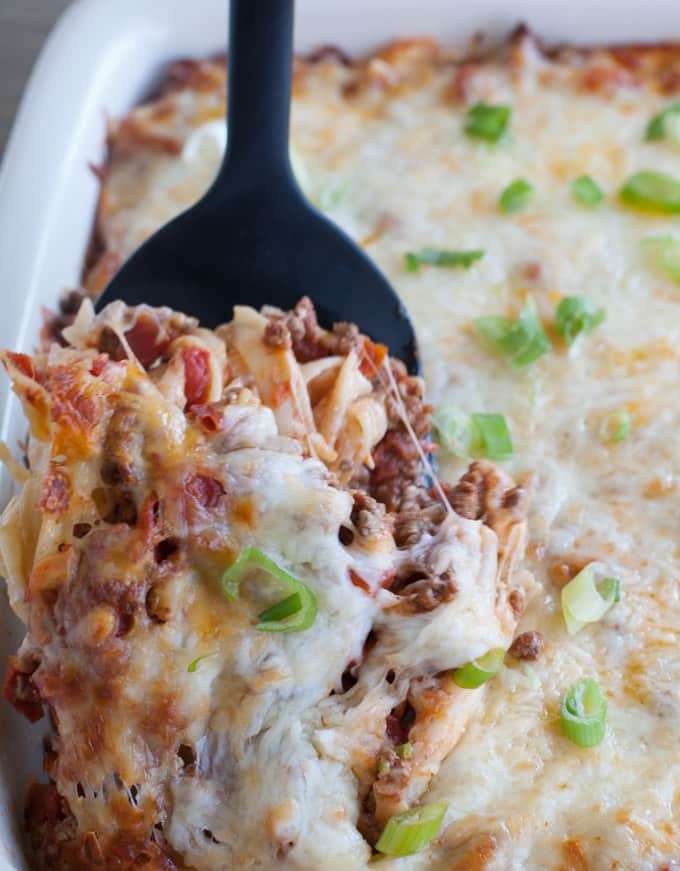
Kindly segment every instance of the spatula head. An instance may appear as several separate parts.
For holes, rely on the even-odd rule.
[[[162,228],[138,249],[112,280],[96,304],[98,309],[118,298],[131,305],[167,306],[196,316],[203,325],[212,327],[231,319],[233,306],[241,303],[258,308],[266,304],[289,310],[305,294],[313,300],[321,324],[329,328],[336,321],[351,321],[372,338],[387,345],[391,354],[404,362],[411,373],[420,371],[414,332],[405,309],[388,281],[371,261],[342,231],[310,206],[298,191],[286,184],[272,185],[264,196],[260,191],[232,190],[227,197],[209,192],[199,203]]]

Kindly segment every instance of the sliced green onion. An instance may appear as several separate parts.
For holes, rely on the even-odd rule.
[[[499,206],[502,211],[509,214],[517,212],[523,209],[529,202],[533,193],[533,187],[530,183],[523,179],[517,179],[507,186],[502,192],[499,199]]]
[[[404,856],[414,854],[426,846],[438,833],[447,810],[447,805],[442,802],[436,802],[409,810],[390,819],[376,845],[376,850],[384,854],[392,856]]]
[[[413,746],[411,742],[405,742],[405,743],[398,745],[395,749],[398,756],[402,759],[408,759],[412,757],[413,753]]]
[[[582,296],[569,296],[562,299],[557,308],[555,318],[555,328],[570,346],[580,334],[592,331],[606,319],[606,313],[604,309],[596,309],[589,298]]]
[[[601,563],[593,562],[588,565],[563,588],[561,594],[561,607],[568,634],[573,635],[589,624],[599,621],[620,597],[620,582],[615,578],[611,577],[607,568]]]
[[[477,450],[481,455],[490,459],[501,460],[513,455],[513,445],[504,415],[483,413],[473,413],[471,417],[471,421],[476,431]]]
[[[631,416],[626,409],[620,409],[610,413],[604,418],[600,427],[600,435],[603,441],[608,442],[620,442],[626,440],[630,434],[632,426],[632,421]]]
[[[607,577],[600,582],[599,587],[600,594],[607,600],[613,599],[613,603],[618,603],[621,599],[621,584],[620,579],[613,577]]]
[[[571,184],[571,191],[573,198],[583,205],[590,207],[595,205],[603,200],[604,194],[599,186],[591,176],[587,175],[583,175],[574,179]]]
[[[240,586],[241,581],[250,568],[253,561],[252,552],[256,549],[248,548],[244,548],[239,554],[236,560],[228,569],[223,572],[220,583],[224,594],[227,598],[233,601],[237,600],[239,596]]]
[[[491,142],[497,142],[505,132],[511,116],[511,110],[509,106],[501,105],[492,105],[480,101],[466,112],[464,123],[464,131],[469,136],[482,139]]]
[[[259,631],[281,632],[302,631],[310,627],[314,622],[317,612],[316,598],[310,588],[281,568],[261,551],[253,547],[249,547],[242,550],[237,559],[223,575],[221,581],[222,588],[226,596],[232,600],[238,598],[241,583],[248,574],[258,570],[266,572],[289,596],[261,613],[259,617],[260,622],[255,627]]]
[[[426,247],[417,252],[406,252],[405,257],[405,264],[408,272],[417,272],[422,264],[439,267],[461,267],[467,269],[475,262],[484,256],[485,251],[480,249],[475,250],[459,251]]]
[[[569,688],[562,699],[560,711],[560,717],[562,730],[565,736],[575,744],[581,747],[591,747],[600,743],[606,732],[607,708],[607,700],[598,682],[593,678],[582,678]]]
[[[279,621],[291,616],[301,610],[302,606],[302,600],[298,591],[258,615],[259,621]]]
[[[654,237],[648,237],[642,240],[642,244],[651,251],[654,259],[654,264],[677,284],[680,285],[680,240],[674,238],[670,236],[658,236]]]
[[[448,404],[444,404],[436,409],[432,417],[432,424],[438,441],[448,451],[454,455],[463,458],[471,457],[477,435],[474,430],[470,415],[455,406]]]
[[[485,316],[477,318],[473,321],[473,328],[479,338],[495,351],[507,357],[514,366],[521,367],[529,365],[551,349],[551,343],[541,324],[533,298],[529,296],[517,319],[500,316]]]
[[[650,170],[643,170],[632,175],[625,183],[621,189],[619,196],[624,204],[642,210],[666,214],[675,214],[680,212],[680,182],[668,174]]]
[[[502,667],[506,651],[500,648],[489,651],[481,657],[467,663],[453,672],[452,676],[455,683],[461,688],[472,689],[479,687],[495,675]]]
[[[669,138],[676,142],[679,142],[680,126],[680,102],[675,102],[654,116],[649,123],[645,135],[646,140],[651,141],[659,140]]]
[[[451,453],[462,458],[476,456],[499,460],[505,459],[513,454],[513,444],[505,418],[499,414],[477,413],[468,415],[456,406],[445,404],[437,409],[433,417],[433,425],[439,443]]]
[[[199,656],[190,662],[186,670],[190,673],[195,673],[200,663],[204,660],[210,657],[215,655],[215,653],[210,653],[203,655]]]

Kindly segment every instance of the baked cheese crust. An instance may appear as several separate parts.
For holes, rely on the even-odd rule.
[[[616,192],[631,173],[649,168],[680,177],[680,153],[671,140],[645,141],[646,125],[680,90],[680,52],[676,45],[546,50],[524,30],[492,55],[457,57],[426,39],[394,43],[369,58],[353,61],[331,48],[296,63],[291,137],[300,181],[310,197],[367,249],[397,288],[415,321],[431,403],[452,403],[465,411],[503,413],[509,425],[516,453],[504,466],[515,477],[534,471],[536,487],[529,523],[528,563],[540,588],[522,618],[518,633],[540,633],[545,644],[537,659],[507,660],[425,797],[448,802],[447,827],[432,848],[396,864],[407,868],[618,869],[657,871],[680,859],[680,655],[680,608],[676,515],[680,466],[677,442],[680,414],[674,401],[680,348],[680,296],[671,276],[655,267],[642,240],[675,233],[677,218],[635,212],[619,203]],[[94,241],[83,284],[95,295],[119,265],[154,229],[199,197],[215,173],[223,148],[224,64],[218,60],[175,63],[164,94],[111,125]],[[554,347],[527,370],[515,370],[476,339],[471,322],[480,315],[516,316],[531,295]],[[622,581],[623,599],[601,621],[570,637],[559,612],[561,587],[594,559],[608,565]],[[569,743],[559,729],[559,702],[567,687],[581,676],[597,677],[609,701],[609,728],[603,744],[585,751]],[[551,328],[560,299],[584,294],[607,312],[604,324],[568,348]],[[494,145],[464,135],[465,112],[480,101],[512,107],[509,135]],[[404,254],[427,247],[486,252],[470,269],[405,269]],[[530,180],[535,192],[527,208],[512,215],[498,211],[499,193],[518,177]],[[584,173],[595,178],[606,196],[591,210],[574,201],[569,183]],[[601,434],[609,416],[622,410],[630,417],[631,433],[625,441],[607,442]],[[399,507],[403,487],[388,476],[374,494],[391,508]],[[438,460],[442,477],[453,480],[465,472],[462,462],[442,451]],[[46,331],[54,335],[75,316],[76,297]],[[328,755],[341,753],[336,736]]]
[[[349,324],[319,329],[310,302],[303,300],[293,313],[237,307],[232,322],[212,332],[179,313],[113,303],[95,318],[87,300],[63,340],[35,358],[7,351],[2,358],[30,422],[29,475],[0,523],[0,553],[13,607],[27,623],[27,636],[8,671],[4,694],[32,720],[49,708],[54,728],[44,759],[52,785],[30,787],[28,818],[40,868],[155,868],[363,868],[386,821],[419,802],[439,768],[479,709],[485,688],[460,689],[450,672],[491,649],[508,649],[532,584],[529,574],[516,569],[525,547],[527,491],[490,462],[476,462],[456,488],[430,490],[420,466],[416,478],[394,468],[393,451],[407,452],[427,436],[429,410],[422,402],[422,383]],[[226,589],[226,571],[253,548],[301,582],[317,602],[316,618],[302,632],[263,631],[255,615],[281,597],[272,578],[250,566],[235,596]],[[392,511],[370,496],[388,485]],[[408,742],[408,758],[396,751]]]

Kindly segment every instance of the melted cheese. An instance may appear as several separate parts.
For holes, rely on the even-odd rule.
[[[367,250],[393,281],[415,320],[431,401],[454,403],[468,412],[501,412],[509,422],[516,451],[508,466],[513,473],[536,472],[537,484],[530,526],[532,567],[540,587],[519,628],[541,630],[548,644],[537,663],[511,664],[487,687],[484,704],[425,797],[448,802],[447,828],[436,844],[416,857],[381,864],[388,869],[450,869],[460,845],[479,837],[491,842],[485,866],[526,871],[578,867],[651,871],[680,854],[680,573],[677,518],[680,478],[680,407],[674,398],[680,369],[680,290],[652,269],[640,246],[641,238],[677,230],[677,220],[632,213],[616,202],[616,192],[627,175],[648,166],[680,177],[680,153],[669,144],[644,142],[645,123],[667,102],[647,83],[594,94],[579,87],[579,63],[547,62],[526,43],[520,63],[486,61],[469,78],[470,99],[511,105],[510,135],[496,146],[470,139],[461,131],[464,108],[449,97],[454,68],[429,61],[405,87],[370,82],[353,96],[342,96],[356,72],[329,61],[308,67],[298,84],[293,110],[293,141],[308,175],[308,193]],[[341,769],[330,758],[317,765],[303,717],[277,721],[277,693],[301,685],[299,710],[322,665],[291,640],[286,648],[288,674],[258,722],[271,724],[262,738],[264,759],[288,756],[293,787],[264,779],[280,803],[271,825],[309,833],[305,868],[362,868],[368,856],[335,808],[355,802]],[[190,150],[178,159],[141,152],[113,166],[104,188],[110,211],[101,217],[108,246],[125,256],[150,232],[202,193],[217,166],[220,150],[204,143],[199,166]],[[470,321],[481,314],[515,314],[530,292],[547,324],[561,296],[584,294],[608,312],[605,324],[567,349],[559,343],[528,370],[515,371],[474,340]],[[622,581],[623,599],[602,620],[570,638],[565,632],[551,566],[594,559],[612,564]],[[308,495],[280,470],[257,467],[253,482],[279,480],[264,518],[292,569],[310,565],[336,576],[338,549],[288,535],[292,511],[309,511]],[[597,676],[609,700],[607,738],[596,748],[580,750],[560,735],[559,700],[570,683],[583,675]],[[208,819],[216,838],[228,823],[211,779],[205,787],[183,781],[169,836],[193,857],[193,830]],[[404,269],[404,253],[426,246],[486,251],[471,269]],[[497,209],[499,191],[519,176],[530,180],[536,193],[524,212],[506,216]],[[571,178],[590,173],[606,191],[607,201],[591,210],[576,204],[568,193]],[[604,444],[599,433],[604,416],[621,407],[631,412],[631,438],[619,444]],[[204,754],[220,780],[229,774],[232,750],[215,738]],[[322,814],[304,816],[305,791],[329,795]],[[338,625],[328,625],[327,642],[347,654],[351,646]],[[342,594],[343,627],[365,618]],[[216,676],[215,661],[206,660],[197,678],[205,688]],[[460,471],[457,462],[442,456],[439,466],[445,479]],[[382,60],[384,78],[399,81],[401,66]],[[339,498],[322,491],[329,512],[341,517]],[[245,452],[232,460],[233,475],[244,478]],[[588,865],[568,864],[573,843]],[[439,645],[436,620],[423,641]],[[238,817],[247,841],[248,813]]]
[[[491,648],[509,646],[517,619],[507,620],[510,597],[528,593],[527,577],[505,570],[524,554],[525,509],[507,505],[494,522],[469,519],[439,506],[411,543],[397,547],[392,522],[370,497],[339,488],[324,463],[305,454],[305,429],[290,437],[290,415],[280,418],[237,378],[222,386],[229,369],[224,340],[262,389],[284,371],[286,388],[295,380],[307,391],[292,350],[270,349],[261,339],[266,319],[252,310],[240,310],[232,323],[212,334],[175,312],[112,304],[97,317],[87,308],[67,335],[72,344],[32,358],[2,355],[33,426],[28,481],[0,520],[0,552],[13,603],[28,625],[17,666],[18,690],[10,670],[9,689],[50,706],[56,725],[49,772],[73,816],[47,832],[67,850],[82,856],[80,840],[93,837],[106,861],[113,864],[117,836],[129,851],[171,850],[185,867],[214,871],[231,867],[364,869],[371,857],[363,802],[378,777],[380,753],[396,755],[386,729],[390,712],[408,701],[414,712],[414,757],[403,773],[410,791],[393,799],[407,805],[418,800],[477,705],[453,706],[449,672]],[[298,632],[259,632],[255,616],[281,599],[281,588],[267,573],[246,571],[237,596],[226,596],[219,579],[245,548],[256,548],[306,586],[319,606],[313,624]],[[187,351],[203,355],[206,378],[219,385],[214,404],[191,403],[183,361]],[[386,419],[385,394],[358,373],[358,356],[350,350],[337,368],[337,381],[378,404]],[[499,500],[523,489],[490,464],[480,464]],[[314,412],[342,417],[334,406],[348,406],[330,382]],[[116,361],[100,349],[117,339],[130,356]],[[372,522],[354,525],[355,498]],[[82,867],[70,852],[57,858],[64,867]],[[132,345],[156,363],[144,370]],[[260,325],[254,336],[242,336],[244,322]],[[54,855],[44,848],[37,858],[47,868]],[[404,589],[384,587],[402,573]],[[408,584],[414,574],[422,586],[414,593]],[[442,733],[448,723],[456,730],[452,741]],[[148,344],[135,344],[144,328]]]

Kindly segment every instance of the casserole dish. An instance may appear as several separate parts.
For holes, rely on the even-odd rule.
[[[162,17],[156,3],[111,5],[103,2],[84,2],[70,9],[52,38],[36,70],[7,150],[0,183],[0,254],[6,287],[22,289],[9,298],[0,332],[1,345],[29,351],[38,332],[40,306],[53,302],[60,287],[76,284],[89,234],[98,187],[85,165],[100,160],[104,112],[120,116],[149,88],[164,62],[178,55],[206,55],[220,48],[214,34],[224,31],[226,17],[221,2],[206,2],[200,16],[194,11],[187,21],[184,3],[164,4]],[[329,3],[311,2],[299,4],[299,48],[330,40],[360,52],[387,38],[419,32],[434,32],[444,43],[462,42],[475,31],[485,27],[493,38],[506,32],[522,17],[548,39],[583,41],[668,38],[670,5],[660,3],[640,10],[636,3],[617,7],[615,21],[611,10],[597,9],[595,15],[585,4],[561,13],[544,4],[520,4],[509,13],[501,4],[490,4],[463,18],[454,17],[444,4],[432,4],[429,14],[405,5],[396,12],[391,4],[375,2],[362,12],[362,35],[358,41],[350,30],[351,15],[333,23]],[[38,772],[37,760],[17,751],[28,729],[6,708],[2,713],[4,759],[3,800],[8,810],[3,838],[7,867],[22,867],[11,819],[18,819],[22,788],[31,767]],[[12,444],[23,435],[22,423],[3,383],[3,438]],[[6,632],[4,655],[15,649],[20,634],[15,630]],[[34,208],[22,207],[28,190],[34,198]],[[9,493],[9,482],[3,477],[3,501]],[[68,59],[79,54],[78,68],[71,67]],[[37,745],[33,734],[25,746]],[[49,128],[49,140],[41,133]]]

